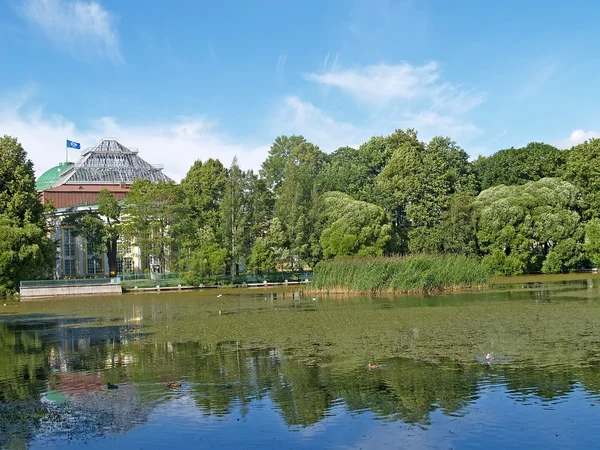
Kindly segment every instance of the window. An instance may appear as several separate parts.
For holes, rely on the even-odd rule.
[[[76,276],[75,245],[75,237],[72,229],[68,228],[62,228],[62,250],[64,270],[64,276]]]
[[[133,273],[133,258],[129,257],[123,257],[121,256],[117,262],[117,273],[121,274],[126,273]]]
[[[89,275],[95,275],[103,273],[102,260],[102,255],[97,254],[97,249],[92,248],[86,241],[86,248],[87,262],[86,273]]]

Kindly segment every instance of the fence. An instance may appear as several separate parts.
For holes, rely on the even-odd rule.
[[[295,272],[278,272],[259,274],[241,274],[233,277],[230,275],[221,275],[200,280],[199,284],[204,285],[237,285],[270,282],[301,281],[310,280],[312,277],[312,271],[299,271]],[[132,288],[136,287],[141,288],[156,287],[157,285],[161,287],[174,287],[185,284],[182,279],[182,275],[178,273],[166,273],[162,274],[125,274],[121,275],[122,283],[125,288]]]
[[[73,278],[75,279],[41,280],[24,280],[20,282],[20,288],[25,288],[59,287],[77,286],[81,286],[102,285],[120,283],[120,278]]]

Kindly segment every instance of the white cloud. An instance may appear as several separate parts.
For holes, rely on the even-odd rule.
[[[89,127],[83,128],[77,126],[70,120],[61,116],[46,114],[42,108],[25,108],[29,98],[25,97],[23,101],[16,103],[17,108],[10,108],[0,104],[0,129],[2,133],[17,137],[33,162],[37,176],[64,159],[67,138],[81,143],[82,148],[94,146],[103,137],[115,137],[125,146],[138,148],[140,157],[152,164],[163,164],[165,173],[178,182],[187,172],[196,159],[218,158],[227,167],[236,155],[243,169],[258,169],[268,153],[268,145],[257,145],[240,143],[219,132],[217,124],[202,118],[189,118],[183,117],[168,123],[156,123],[145,125],[135,125],[120,123],[112,117],[102,117],[92,122]],[[80,153],[74,149],[69,152],[71,161],[76,160]]]
[[[382,119],[374,119],[360,125],[336,120],[318,107],[295,96],[288,96],[282,101],[272,119],[271,134],[275,136],[283,134],[301,134],[308,140],[319,146],[323,151],[330,152],[342,146],[348,146],[356,148],[373,136],[388,135],[398,128],[413,128],[417,130],[421,139],[428,140],[437,135],[449,136],[456,140],[467,140],[479,134],[483,131],[470,121],[457,120],[450,116],[439,114],[433,111],[407,112],[397,112],[393,116]]]
[[[570,134],[569,138],[558,143],[558,148],[569,148],[575,145],[577,145],[586,141],[593,138],[600,138],[600,131],[586,131],[579,129],[574,131]]]
[[[47,38],[60,48],[70,51],[75,57],[85,59],[91,53],[98,57],[111,59],[114,63],[121,63],[122,59],[119,46],[119,40],[115,24],[115,16],[106,10],[98,3],[94,1],[76,0],[24,0],[19,10],[24,17],[32,23],[40,28]]]
[[[297,134],[302,135],[309,141],[320,147],[323,151],[330,152],[342,146],[351,146],[356,147],[371,137],[368,130],[359,128],[351,124],[337,121],[309,102],[306,102],[295,96],[288,96],[282,101],[273,117],[271,128],[273,136]]]
[[[340,89],[342,93],[360,102],[362,107],[358,111],[369,117],[363,128],[369,131],[366,135],[388,134],[397,128],[415,128],[422,138],[426,140],[436,135],[446,135],[458,140],[468,140],[481,134],[482,130],[470,120],[469,114],[486,99],[486,93],[449,82],[443,79],[439,64],[434,61],[418,66],[404,62],[396,65],[380,64],[348,69],[340,67],[336,58],[334,64],[328,65],[331,56],[327,55],[324,73],[313,73],[306,75],[307,79],[323,85]]]
[[[437,62],[432,61],[421,66],[415,66],[408,63],[404,63],[393,65],[381,64],[349,69],[338,68],[337,63],[330,69],[320,74],[313,73],[306,75],[307,79],[321,84],[338,88],[361,101],[368,103],[382,105],[400,100],[407,103],[424,102],[433,110],[443,109],[461,112],[468,112],[486,100],[486,95],[473,89],[467,89],[442,81],[440,68]]]

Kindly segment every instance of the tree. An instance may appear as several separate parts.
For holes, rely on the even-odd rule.
[[[49,274],[53,265],[56,248],[55,244],[47,235],[44,222],[43,209],[35,188],[35,179],[32,162],[27,157],[27,153],[15,137],[3,136],[0,140],[0,296],[10,295],[16,291],[21,280],[40,278]]]
[[[479,157],[474,163],[474,168],[480,182],[481,191],[500,184],[508,185],[523,184],[529,181],[537,181],[546,177],[561,177],[564,170],[566,161],[566,152],[560,150],[553,146],[543,143],[533,142],[522,148],[511,148],[499,151],[488,157]]]
[[[141,179],[134,182],[130,192],[124,203],[124,215],[122,231],[123,235],[139,247],[148,267],[150,257],[156,258],[157,268],[160,272],[165,272],[175,258],[175,244],[177,240],[173,226],[179,220],[181,200],[179,187],[172,182],[165,182],[153,183],[148,180]]]
[[[448,212],[452,195],[459,192],[471,192],[475,190],[476,180],[468,160],[468,155],[451,139],[444,137],[435,137],[426,145],[419,141],[414,130],[403,131],[399,130],[387,139],[396,147],[391,159],[378,178],[378,188],[383,198],[383,206],[392,213],[399,235],[408,237],[408,249],[412,252],[444,252],[445,228],[443,218]],[[405,243],[400,250],[407,249]]]
[[[600,139],[592,139],[574,147],[569,151],[564,178],[568,181],[580,187],[585,197],[587,205],[584,215],[587,218],[596,218],[600,217]]]
[[[224,194],[227,176],[227,171],[219,160],[209,159],[203,164],[199,159],[195,162],[181,182],[180,186],[182,193],[182,206],[186,212],[184,219],[185,223],[182,232],[187,233],[184,237],[188,238],[188,245],[192,245],[192,241],[197,237],[197,230],[209,225],[213,230],[219,229],[219,207]]]
[[[481,192],[475,200],[474,204],[478,243],[485,258],[497,273],[512,274],[529,273],[541,271],[548,273],[572,271],[584,260],[582,244],[584,236],[580,213],[583,203],[580,191],[576,186],[558,179],[545,178],[536,182],[530,182],[522,186],[497,186]]]
[[[380,256],[385,253],[392,241],[393,237],[392,227],[389,218],[382,208],[366,202],[355,200],[345,194],[338,192],[329,192],[323,195],[323,219],[326,224],[320,238],[320,243],[323,249],[324,258],[334,258],[348,256]]]
[[[262,165],[260,171],[260,175],[266,182],[268,188],[274,195],[278,195],[279,191],[284,179],[285,172],[289,157],[294,150],[306,142],[305,137],[293,135],[289,137],[285,136],[281,136],[276,138],[269,151],[269,155]]]
[[[289,251],[287,247],[286,237],[280,220],[276,217],[272,221],[269,228],[264,236],[257,238],[252,248],[251,254],[248,259],[248,267],[259,272],[275,270],[279,266],[283,266],[284,262],[289,259]]]
[[[307,142],[303,142],[291,151],[285,169],[284,178],[279,188],[279,196],[276,200],[275,207],[275,217],[279,218],[283,226],[290,251],[290,265],[294,269],[305,264],[311,265],[315,264],[319,257],[320,251],[314,225],[316,220],[313,214],[313,203],[318,193],[315,181],[322,168],[325,156],[317,146]]]
[[[223,245],[227,249],[229,256],[232,277],[238,273],[238,265],[244,255],[244,241],[247,236],[245,201],[244,183],[245,185],[244,175],[238,164],[237,157],[234,157],[232,164],[229,170],[222,202],[220,206],[221,234]]]
[[[67,216],[62,222],[62,226],[72,227],[75,235],[83,236],[86,241],[88,253],[94,255],[100,255],[106,252],[109,266],[109,273],[114,276],[117,272],[118,244],[120,233],[120,226],[121,206],[119,202],[109,190],[103,189],[98,195],[98,208],[94,210],[90,208],[86,210],[77,211]]]
[[[596,267],[600,267],[600,219],[594,218],[587,222],[584,229],[585,234],[585,238],[583,248],[586,253],[586,255],[589,259]]]
[[[227,262],[228,251],[217,242],[215,234],[211,227],[207,225],[202,229],[198,231],[197,241],[198,245],[189,257],[184,260],[185,264],[183,268],[184,274],[183,278],[186,283],[193,285],[199,285],[204,280],[223,273]]]

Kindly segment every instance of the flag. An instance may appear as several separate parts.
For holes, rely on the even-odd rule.
[[[66,144],[68,148],[78,149],[82,148],[80,146],[80,143],[69,140],[66,140],[67,144]]]

